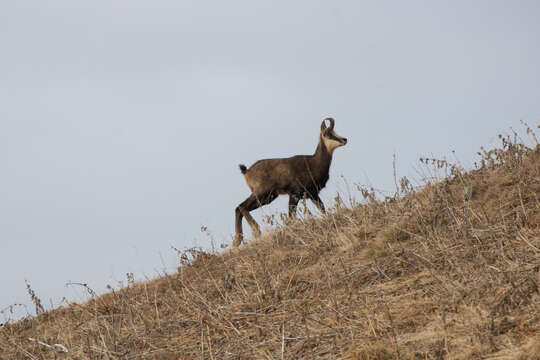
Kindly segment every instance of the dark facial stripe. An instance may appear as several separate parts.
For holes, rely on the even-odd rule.
[[[325,134],[325,138],[326,137],[333,140],[340,142],[343,142],[343,140],[339,138],[332,132],[327,131]]]

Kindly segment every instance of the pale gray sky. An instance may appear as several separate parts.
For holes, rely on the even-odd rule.
[[[336,151],[329,185],[321,194],[328,203],[344,184],[341,175],[350,183],[370,183],[381,189],[393,190],[392,153],[397,153],[399,175],[413,175],[419,155],[450,156],[452,150],[468,166],[480,145],[490,145],[501,131],[519,127],[520,118],[534,124],[540,123],[540,6],[538,1],[122,1],[5,1],[0,2],[0,298],[0,311],[12,303],[30,304],[23,279],[27,279],[48,308],[63,298],[82,299],[84,291],[65,288],[67,281],[85,282],[98,291],[125,279],[126,272],[134,272],[138,279],[174,269],[177,260],[169,247],[210,246],[199,228],[206,224],[218,244],[232,241],[234,207],[250,194],[236,164],[251,164],[258,159],[313,153],[321,120],[328,115],[336,118],[336,131],[350,140],[348,145]],[[257,217],[285,209],[286,198],[255,213]]]

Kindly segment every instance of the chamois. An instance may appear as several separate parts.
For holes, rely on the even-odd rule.
[[[347,139],[340,136],[334,131],[334,118],[325,118],[321,125],[318,145],[313,155],[299,155],[288,158],[266,159],[257,161],[248,170],[245,165],[238,165],[252,193],[248,198],[235,208],[235,239],[233,243],[233,247],[239,246],[243,239],[242,218],[245,217],[256,237],[260,236],[260,227],[250,214],[251,211],[270,203],[281,194],[289,194],[289,217],[296,216],[296,208],[300,199],[306,197],[313,201],[322,213],[325,213],[325,207],[319,196],[320,189],[324,188],[329,178],[329,170],[334,149],[347,144]],[[326,126],[326,120],[330,123],[329,127]]]

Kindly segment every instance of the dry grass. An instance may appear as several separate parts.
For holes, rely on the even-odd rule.
[[[517,138],[502,137],[502,148],[484,151],[478,169],[466,173],[444,161],[435,165],[449,170],[449,177],[429,184],[414,192],[405,178],[401,182],[404,192],[387,201],[379,201],[367,190],[363,190],[369,202],[352,208],[340,207],[323,218],[309,218],[278,227],[261,238],[240,248],[214,254],[192,249],[181,254],[178,273],[143,283],[129,282],[127,287],[92,299],[84,304],[73,304],[0,327],[0,359],[346,359],[540,359],[540,171],[540,146],[525,147]]]

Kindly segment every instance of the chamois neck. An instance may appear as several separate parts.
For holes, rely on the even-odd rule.
[[[324,143],[323,139],[319,136],[319,142],[315,152],[313,156],[314,160],[321,163],[327,163],[329,167],[332,159],[332,154],[327,148]]]

